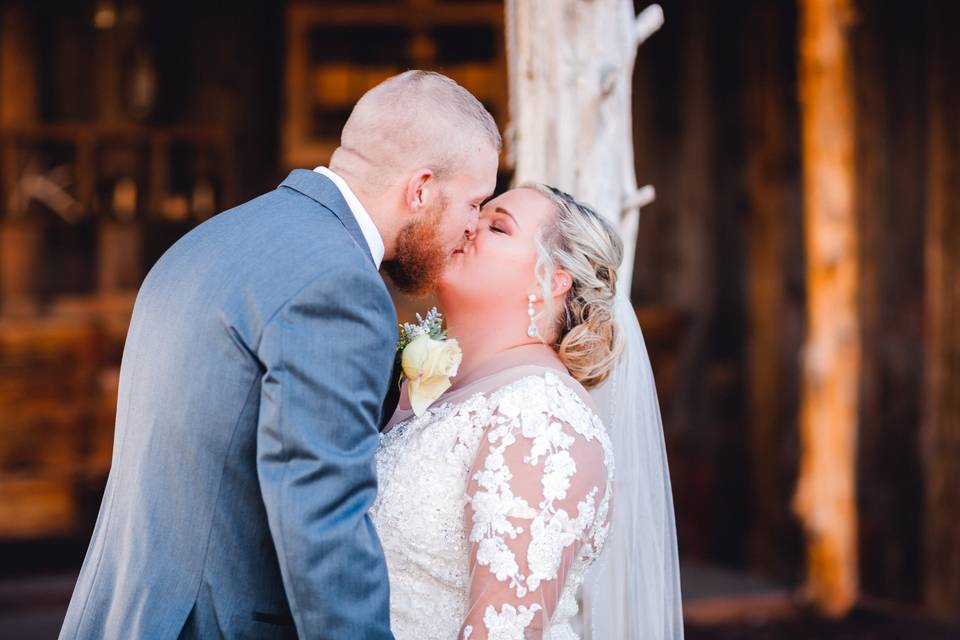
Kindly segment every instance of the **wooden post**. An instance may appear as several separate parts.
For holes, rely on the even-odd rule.
[[[951,3],[932,3],[930,23],[931,43],[928,88],[928,158],[926,259],[928,343],[927,348],[927,388],[923,437],[926,478],[925,531],[925,588],[927,604],[934,613],[949,619],[960,620],[960,546],[957,529],[960,522],[960,364],[960,204],[960,123],[956,120],[960,109],[960,90],[954,81],[955,67],[950,63],[960,51],[954,31],[948,28],[948,16],[954,25],[960,23],[960,11]]]
[[[31,314],[35,310],[36,282],[39,268],[40,230],[37,222],[20,219],[23,212],[23,200],[19,194],[20,160],[15,140],[8,140],[0,144],[0,172],[2,176],[3,192],[0,204],[0,314]],[[22,7],[12,6],[0,9],[0,127],[33,123],[36,117],[37,97],[35,58],[29,22]]]
[[[631,115],[632,75],[637,47],[662,24],[663,15],[659,5],[652,5],[635,17],[632,0],[596,0],[588,4],[579,0],[507,0],[505,10],[509,59],[511,124],[508,129],[509,152],[515,164],[515,182],[542,181],[560,188],[590,204],[620,227],[626,251],[618,282],[629,293],[632,273],[639,208],[653,199],[652,188],[638,190],[634,168]]]
[[[807,287],[807,334],[804,353],[801,405],[801,451],[800,474],[794,506],[806,533],[807,593],[817,607],[826,615],[841,616],[849,610],[857,598],[858,585],[855,471],[860,351],[857,309],[858,263],[854,198],[853,117],[850,60],[846,33],[852,16],[849,0],[799,0],[799,92],[801,104],[802,151]]]
[[[36,310],[36,286],[41,240],[41,233],[39,227],[35,222],[24,220],[2,220],[0,224],[0,314],[9,316],[32,315]]]
[[[120,65],[119,46],[117,29],[114,25],[104,28],[98,29],[97,34],[95,75],[96,79],[98,104],[98,119],[100,123],[113,124],[121,122],[120,71]]]
[[[924,366],[922,312],[926,297],[923,263],[926,168],[926,117],[906,117],[902,114],[925,114],[926,104],[925,84],[928,58],[924,45],[924,11],[913,4],[860,2],[850,40],[855,78],[855,141],[859,266],[858,282],[861,347],[860,403],[857,454],[859,555],[862,560],[859,575],[861,592],[875,598],[915,601],[922,591],[923,479],[919,437],[924,391]]]
[[[141,226],[135,223],[114,221],[105,217],[98,224],[98,246],[97,259],[98,293],[107,296],[118,293],[135,292],[141,283],[143,268],[141,264],[142,236]]]
[[[10,6],[0,9],[0,124],[6,125],[31,123],[36,119],[37,96],[37,78],[30,24],[22,7]]]
[[[784,318],[786,311],[785,284],[787,216],[791,213],[786,175],[789,129],[783,92],[781,39],[784,34],[779,17],[782,8],[772,3],[755,3],[751,5],[746,24],[749,32],[754,34],[753,44],[745,50],[744,66],[748,71],[744,96],[746,153],[745,161],[748,226],[746,275],[748,303],[746,309],[748,331],[747,360],[748,394],[747,414],[751,457],[754,512],[750,543],[753,565],[769,573],[778,573],[786,564],[780,539],[784,529],[784,494],[790,486],[783,481],[782,460],[778,454],[784,428],[784,398],[788,381],[783,368],[786,333]]]

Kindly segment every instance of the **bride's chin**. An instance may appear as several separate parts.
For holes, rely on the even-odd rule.
[[[458,296],[461,288],[455,274],[447,270],[436,284],[435,292],[437,297],[441,300],[445,299],[450,300],[455,300]]]
[[[437,283],[438,288],[454,286],[456,282],[459,278],[460,266],[455,260],[448,260],[448,261]]]

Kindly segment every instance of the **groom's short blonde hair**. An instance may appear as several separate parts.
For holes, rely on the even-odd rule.
[[[387,79],[364,94],[356,104],[341,133],[341,149],[362,158],[371,175],[367,177],[368,189],[385,188],[392,177],[406,170],[429,167],[439,179],[457,171],[471,156],[487,144],[499,154],[502,146],[500,133],[491,114],[475,96],[447,76],[431,71],[411,70]]]

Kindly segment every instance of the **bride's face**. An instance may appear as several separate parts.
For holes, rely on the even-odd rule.
[[[481,210],[475,238],[452,256],[438,286],[437,292],[443,309],[449,309],[453,306],[493,312],[505,312],[516,305],[525,314],[529,293],[541,294],[535,274],[537,258],[535,239],[542,225],[555,215],[553,205],[546,197],[531,189],[519,188],[509,191],[487,202]]]

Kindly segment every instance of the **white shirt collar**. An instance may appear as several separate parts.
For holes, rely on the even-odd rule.
[[[385,249],[384,243],[378,229],[367,211],[345,181],[337,174],[328,168],[321,166],[314,170],[332,180],[341,193],[355,218],[368,245],[376,267],[379,269],[383,260]]]

